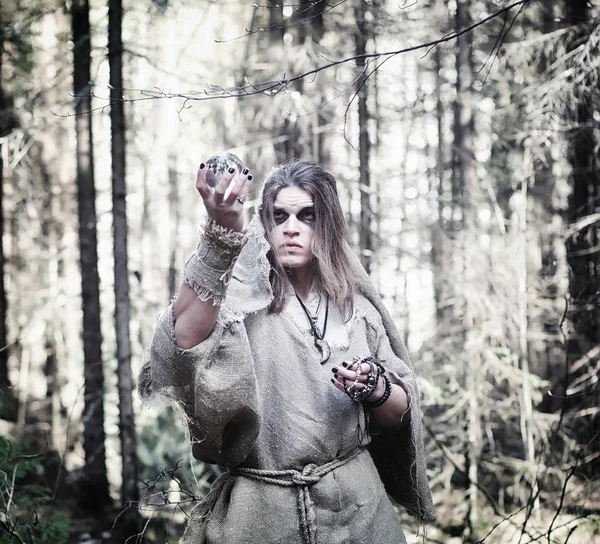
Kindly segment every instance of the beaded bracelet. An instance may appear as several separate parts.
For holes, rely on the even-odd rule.
[[[384,404],[389,398],[391,394],[391,383],[386,375],[381,375],[385,382],[385,391],[380,399],[372,403],[366,403],[369,408],[375,408],[380,406]]]
[[[378,383],[379,377],[381,374],[378,366],[377,368],[376,363],[368,358],[365,362],[367,362],[370,366],[370,370],[367,379],[363,396],[362,401],[365,401],[369,399],[375,391]]]
[[[362,401],[366,401],[372,396],[375,391],[380,377],[385,373],[385,369],[381,363],[381,361],[377,359],[372,356],[369,356],[361,360],[361,365],[364,361],[370,365],[370,371],[368,381],[369,389],[370,390],[363,395]]]

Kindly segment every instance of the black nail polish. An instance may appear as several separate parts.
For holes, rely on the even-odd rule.
[[[246,175],[249,173],[249,169],[248,168],[244,168],[242,172],[245,176]]]
[[[206,165],[204,164],[206,163],[202,162],[199,167],[200,170],[204,169]]]
[[[248,181],[250,181],[254,178],[253,177],[252,175],[248,175]]]
[[[233,174],[235,172],[235,168],[234,167],[230,167],[228,170],[229,175],[230,174]]]
[[[345,368],[347,368],[348,364],[346,362],[342,362],[342,366]]]
[[[332,377],[331,382],[335,384],[335,381]]]
[[[337,373],[338,372],[338,368],[336,367],[334,367],[331,369],[333,373]]]
[[[334,376],[335,379],[339,378],[338,377],[338,373],[335,373]]]

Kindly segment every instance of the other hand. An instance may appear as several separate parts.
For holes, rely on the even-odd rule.
[[[359,367],[359,363],[362,359],[359,357],[355,357],[350,361],[343,361],[342,366],[332,368],[334,375],[332,382],[334,386],[342,392],[346,393],[346,387],[352,386],[356,391],[360,391],[365,388],[365,384],[368,378],[368,374],[371,367],[367,362],[360,364],[360,374],[356,380]],[[371,402],[378,400],[382,396],[385,389],[385,382],[379,377],[375,389],[369,398]]]

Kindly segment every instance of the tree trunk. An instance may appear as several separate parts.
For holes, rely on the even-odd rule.
[[[287,112],[281,125],[275,127],[276,137],[275,151],[278,162],[285,162],[294,159],[299,159],[305,155],[305,149],[302,132],[299,124],[298,117],[294,112]],[[301,16],[286,28],[287,24],[283,14],[283,2],[270,0],[272,7],[270,13],[270,31],[271,47],[285,48],[284,39],[287,30],[295,36],[296,48],[305,42],[307,30],[304,23],[300,22],[305,14],[300,10]],[[303,79],[293,83],[293,89],[301,92],[304,84]]]
[[[82,505],[91,510],[110,503],[106,466],[103,397],[104,399],[104,380],[101,342],[99,286],[97,255],[96,211],[95,202],[96,195],[93,170],[93,138],[91,109],[90,68],[91,43],[88,0],[73,0],[71,8],[74,63],[74,87],[76,122],[76,145],[80,262],[82,278],[83,337],[84,359],[84,446],[85,460],[84,475],[85,481]]]
[[[581,360],[591,350],[600,343],[600,309],[598,289],[600,282],[600,222],[596,220],[585,226],[576,227],[576,231],[566,242],[568,264],[571,272],[569,286],[571,305],[570,317],[573,329],[568,342],[569,361]],[[598,155],[598,142],[595,133],[595,116],[599,112],[595,96],[596,82],[590,79],[582,81],[576,103],[570,113],[568,121],[576,126],[568,134],[570,148],[568,158],[572,168],[571,180],[572,190],[568,202],[568,220],[572,226],[597,213],[600,197],[600,159]],[[582,25],[573,38],[573,48],[589,40],[590,27],[586,24],[590,19],[590,3],[585,0],[570,0],[565,2],[567,17],[572,25]],[[596,451],[600,445],[600,418],[598,414],[587,417],[587,421],[578,420],[577,432],[580,442],[586,443],[591,451]],[[575,397],[572,402],[580,408],[597,406],[600,402],[600,390],[591,378],[589,382],[590,394]],[[578,371],[592,376],[596,375],[594,357],[588,357],[588,364]],[[581,70],[579,63],[572,69]],[[595,460],[596,471],[599,462]],[[593,473],[595,467],[589,467]],[[593,48],[593,44],[585,45]]]
[[[530,472],[529,476],[532,492],[531,508],[535,516],[539,511],[539,494],[537,477],[537,469],[535,469],[535,445],[533,431],[533,410],[532,391],[530,371],[528,334],[529,330],[528,309],[528,269],[527,265],[528,243],[527,237],[528,215],[528,180],[523,180],[521,186],[521,193],[520,204],[515,214],[516,218],[517,253],[516,257],[517,265],[517,304],[518,312],[519,344],[517,363],[516,367],[521,377],[521,388],[519,392],[520,418],[520,427],[524,453]]]
[[[479,403],[479,377],[482,371],[480,354],[477,349],[474,333],[478,318],[470,290],[476,285],[477,271],[470,257],[477,251],[478,242],[477,233],[477,205],[479,198],[479,190],[474,153],[474,103],[472,50],[471,33],[461,34],[457,40],[456,63],[457,76],[454,127],[453,191],[455,208],[459,213],[454,219],[463,225],[462,232],[464,263],[463,271],[464,285],[463,289],[464,303],[463,311],[465,387],[468,397],[466,429],[467,433],[466,458],[465,463],[468,470],[468,539],[474,539],[478,522],[478,500],[479,458],[481,450],[481,433]],[[470,24],[469,0],[457,0],[456,11],[456,30],[463,29]]]
[[[168,197],[169,203],[170,229],[170,255],[168,277],[169,296],[171,301],[175,295],[179,281],[178,265],[181,261],[179,249],[180,249],[179,228],[181,220],[181,206],[179,192],[179,182],[177,168],[177,156],[175,152],[171,151],[168,156],[168,171],[169,193]]]
[[[323,11],[327,8],[328,2],[327,0],[301,0],[300,4],[300,8],[302,15],[302,23],[300,24],[301,42],[305,40],[308,35],[315,43],[319,43],[322,38],[324,30],[323,19]]]
[[[324,23],[323,14],[328,4],[328,0],[301,0],[301,9],[305,20],[302,26],[306,28],[302,33],[310,35],[311,40],[317,45],[321,42],[324,32]],[[329,159],[327,144],[326,131],[322,128],[326,125],[325,107],[321,106],[316,108],[311,117],[312,142],[310,148],[313,160],[320,164],[327,163]],[[322,102],[326,101],[325,95],[314,97]]]
[[[554,143],[544,150],[542,159],[534,163],[535,180],[531,191],[533,207],[531,223],[543,226],[539,233],[540,240],[539,244],[541,256],[539,273],[543,295],[549,302],[548,306],[536,316],[530,317],[530,331],[533,327],[529,348],[530,369],[533,373],[553,383],[552,390],[564,396],[564,370],[565,348],[558,328],[559,322],[555,317],[562,313],[566,292],[563,281],[567,276],[564,237],[565,209],[556,205],[561,201],[557,196],[563,181],[555,177],[554,169],[556,150],[551,149]],[[547,34],[557,29],[556,17],[559,4],[545,3],[542,7],[542,33]],[[560,409],[560,400],[553,396],[545,395],[539,408],[543,412],[552,412]],[[551,55],[542,55],[537,70],[540,78],[545,79],[544,75],[552,61]]]
[[[45,255],[46,261],[46,281],[47,289],[45,329],[44,334],[44,347],[46,358],[44,369],[47,385],[46,395],[51,413],[51,434],[50,447],[55,451],[60,451],[61,426],[60,403],[59,365],[57,350],[57,331],[60,326],[59,316],[60,309],[57,303],[59,298],[58,241],[57,228],[59,213],[56,204],[56,197],[52,183],[52,177],[44,158],[44,148],[41,144],[32,148],[31,156],[37,163],[43,191],[42,195],[41,230],[44,246],[48,249]]]
[[[324,29],[323,20],[323,13],[328,3],[324,0],[301,0],[295,9],[295,15],[288,19],[283,16],[283,3],[276,0],[269,0],[269,30],[270,46],[286,50],[284,39],[286,32],[292,34],[294,51],[305,45],[312,47],[308,39],[312,42],[318,44],[322,38]],[[321,126],[325,123],[322,113],[318,107],[312,117],[314,122],[301,124],[301,120],[304,116],[301,112],[293,111],[287,113],[280,125],[274,127],[275,139],[274,148],[278,162],[283,162],[296,158],[307,157],[312,154],[312,159],[321,162],[326,156],[324,136]],[[303,90],[304,79],[292,83],[292,88],[301,95]],[[292,58],[290,69],[294,72],[296,59]],[[304,51],[299,54],[305,56]]]
[[[4,229],[4,197],[3,156],[2,144],[0,140],[0,393],[2,393],[2,398],[5,399],[13,393],[6,393],[11,387],[8,371],[8,345],[6,320],[7,314],[7,299],[5,290],[4,279],[5,264],[3,239]],[[2,11],[0,8],[0,137],[6,136],[7,132],[7,116],[2,77],[3,72],[2,68],[3,64],[4,48],[4,22],[2,16]],[[5,406],[0,406],[0,410],[4,411]]]
[[[452,155],[451,186],[451,213],[450,230],[454,232],[458,231],[463,223],[464,175],[462,168],[467,157],[464,153],[470,153],[471,149],[466,148],[466,140],[470,135],[470,125],[472,124],[471,113],[465,102],[467,97],[463,93],[470,91],[472,83],[471,32],[458,37],[456,43],[456,94],[454,112],[454,121]],[[470,19],[468,3],[463,0],[457,0],[456,13],[456,32],[467,26]]]
[[[19,436],[23,436],[25,425],[27,420],[29,397],[29,391],[31,364],[31,359],[32,357],[30,345],[21,346],[20,352],[19,367],[18,398],[17,431]]]
[[[142,209],[139,230],[142,234],[142,238],[139,244],[139,251],[138,260],[140,269],[135,272],[139,285],[139,295],[137,299],[138,307],[137,311],[142,317],[143,321],[139,327],[138,342],[140,346],[148,346],[151,338],[150,334],[154,325],[147,316],[156,314],[157,308],[147,293],[155,293],[151,279],[152,275],[144,272],[151,269],[153,260],[153,241],[156,237],[155,227],[151,219],[151,211],[153,206],[151,190],[149,184],[149,165],[145,164],[142,167]]]
[[[281,45],[283,42],[285,30],[285,26],[283,22],[283,3],[279,0],[268,0],[269,10],[268,8],[269,18],[269,33],[268,33],[271,43]]]
[[[15,322],[17,342],[12,346],[14,355],[10,354],[17,363],[18,373],[18,381],[16,385],[16,411],[17,433],[21,437],[27,419],[29,396],[29,381],[31,350],[31,341],[24,333],[24,324],[18,320]],[[26,257],[22,238],[24,233],[21,224],[27,204],[26,199],[20,199],[14,207],[10,219],[11,260],[12,264],[11,293],[15,300],[22,300],[26,295],[25,269]],[[13,181],[12,192],[17,195],[20,189],[18,176],[12,170],[11,177]],[[19,307],[14,308],[20,317]]]
[[[269,48],[283,48],[285,31],[285,26],[283,12],[283,3],[278,0],[269,0],[268,4],[269,21],[268,19],[269,29],[268,35],[269,39]],[[289,132],[293,129],[289,127],[288,117],[286,117],[282,123],[274,126],[274,130],[276,141],[274,146],[276,157],[278,162],[284,162],[293,157],[293,152],[290,148],[291,143],[291,139],[296,137],[297,135],[292,136]]]
[[[432,194],[436,194],[437,222],[432,225],[431,238],[431,259],[433,271],[433,290],[436,312],[436,325],[438,334],[446,335],[447,325],[455,319],[451,314],[453,309],[452,300],[456,300],[455,286],[448,276],[448,271],[453,269],[452,263],[454,258],[450,240],[452,223],[452,218],[454,203],[450,191],[459,182],[455,179],[457,174],[454,164],[455,152],[453,147],[451,153],[453,167],[451,176],[447,176],[447,167],[449,151],[446,139],[446,133],[449,117],[452,113],[449,109],[449,101],[443,98],[447,92],[443,85],[448,82],[444,79],[443,72],[446,62],[447,51],[444,44],[438,44],[434,51],[434,59],[437,144],[435,178],[437,186],[432,188]],[[445,0],[436,0],[435,7],[435,20],[442,32],[446,33],[451,22],[448,17],[448,10]]]
[[[356,26],[355,35],[355,53],[357,57],[355,64],[359,73],[356,84],[358,103],[359,144],[358,148],[359,158],[360,217],[359,243],[361,262],[366,271],[370,273],[373,248],[373,240],[371,228],[372,216],[371,201],[371,187],[369,161],[370,157],[370,143],[368,127],[369,119],[369,113],[367,105],[368,93],[368,84],[366,76],[366,65],[365,58],[360,56],[366,54],[366,47],[370,32],[366,18],[366,5],[362,0],[358,0],[355,10]]]
[[[444,127],[445,107],[442,96],[442,87],[443,81],[442,76],[443,60],[442,45],[438,45],[434,50],[435,71],[436,75],[435,82],[437,132],[436,174],[437,188],[437,222],[432,226],[431,239],[431,259],[433,271],[434,296],[436,311],[436,325],[439,331],[443,323],[446,314],[445,310],[447,302],[444,289],[445,279],[445,246],[444,193],[445,171],[445,148]]]
[[[597,290],[600,283],[600,253],[597,249],[600,232],[598,221],[581,229],[567,241],[568,261],[572,273],[570,287],[572,310],[572,318],[578,338],[572,347],[584,353],[588,346],[600,342],[600,329],[598,325],[600,315]],[[575,110],[571,113],[576,126],[569,134],[570,152],[568,157],[572,168],[572,190],[568,205],[568,217],[571,224],[595,213],[600,199],[600,170],[597,146],[593,125],[595,107],[593,103],[592,88],[584,83]],[[578,24],[589,19],[589,3],[585,0],[568,0],[566,4],[569,21],[573,24]],[[583,28],[575,39],[577,43],[584,38],[587,29]]]
[[[136,448],[136,435],[132,400],[133,382],[131,368],[130,311],[127,242],[126,187],[125,173],[126,159],[126,149],[124,106],[122,99],[123,78],[122,73],[122,18],[123,12],[121,0],[109,0],[109,41],[108,46],[110,73],[111,99],[111,142],[114,256],[115,322],[116,329],[118,389],[119,401],[119,423],[122,461],[122,474],[121,497],[123,506],[127,507],[127,536],[131,536],[137,532],[137,504],[139,500],[138,481],[138,462]]]

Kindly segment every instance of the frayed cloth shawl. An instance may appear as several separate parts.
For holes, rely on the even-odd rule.
[[[272,315],[266,311],[272,298],[267,253],[269,247],[260,223],[255,219],[247,229],[248,240],[238,257],[215,328],[206,340],[186,351],[174,343],[174,320],[172,306],[160,317],[139,377],[138,392],[146,404],[170,403],[188,422],[194,457],[232,469],[216,483],[206,500],[194,511],[182,542],[193,544],[207,543],[284,542],[288,544],[314,542],[319,544],[356,543],[396,544],[406,542],[387,494],[423,522],[433,521],[435,515],[426,474],[418,388],[407,350],[391,318],[361,264],[348,248],[358,280],[348,348],[334,349],[330,359],[324,366],[311,338],[284,313]],[[401,385],[409,394],[410,424],[396,429],[380,428],[365,432],[367,422],[363,406],[354,402],[330,384],[331,368],[354,356],[374,355],[383,361],[392,382]],[[251,471],[307,475],[342,458],[348,459],[309,484],[297,477],[302,493],[290,486],[278,485],[247,476]],[[302,508],[297,497],[304,497]]]

